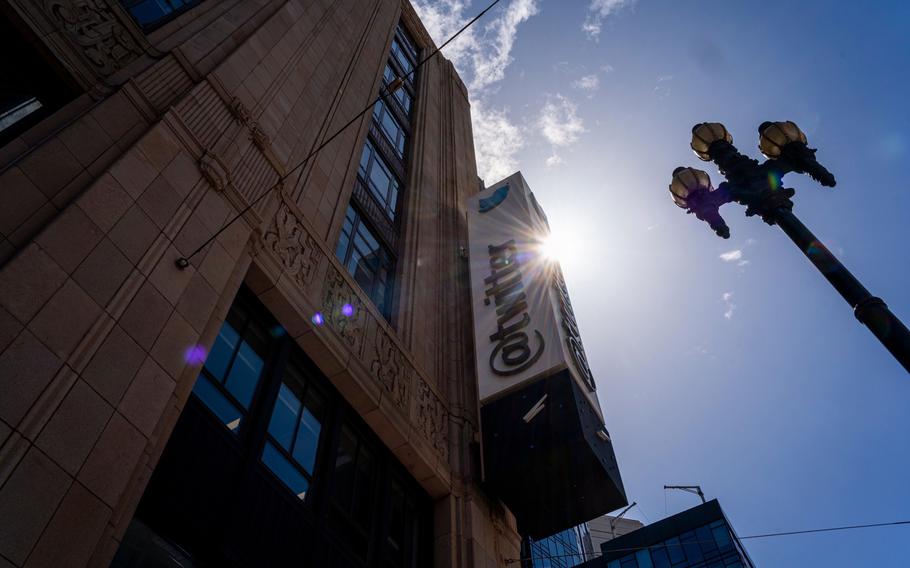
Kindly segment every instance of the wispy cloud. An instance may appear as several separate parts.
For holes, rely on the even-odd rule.
[[[586,33],[588,40],[598,41],[602,29],[603,21],[610,15],[624,7],[634,4],[637,0],[592,0],[589,6],[587,15],[581,29]]]
[[[724,304],[724,310],[723,317],[728,320],[732,319],[735,310],[737,306],[732,302],[733,294],[732,292],[724,292],[722,295],[722,300]]]
[[[549,167],[563,162],[562,158],[558,155],[557,150],[571,145],[578,141],[579,135],[586,131],[583,120],[577,113],[577,105],[565,96],[557,93],[548,97],[540,112],[537,122],[537,126],[543,136],[553,147],[553,155],[546,160]]]
[[[745,255],[745,249],[754,245],[757,241],[753,238],[748,238],[745,242],[745,246],[727,251],[719,254],[718,258],[725,263],[734,263],[738,267],[744,267],[750,264],[750,262]]]
[[[571,144],[577,141],[579,135],[585,131],[583,120],[577,115],[577,105],[560,93],[549,97],[541,110],[538,120],[538,125],[545,139],[554,146],[563,147]]]
[[[489,183],[494,183],[518,169],[517,153],[523,146],[523,137],[520,128],[512,123],[507,115],[508,109],[489,108],[483,98],[474,101],[472,108],[473,131],[476,148],[478,175]]]
[[[653,90],[656,95],[659,99],[664,99],[670,95],[672,91],[669,82],[674,79],[674,75],[665,75],[658,77],[657,82]]]
[[[589,93],[599,90],[600,82],[599,77],[595,74],[588,74],[572,82],[572,87],[579,90]]]
[[[498,179],[517,169],[516,153],[524,146],[521,131],[511,120],[507,108],[494,108],[489,101],[490,93],[505,76],[506,70],[513,60],[511,53],[521,24],[538,13],[537,0],[512,0],[502,9],[497,9],[487,15],[485,24],[478,22],[445,48],[443,54],[453,62],[468,87],[472,104],[472,117],[479,176],[488,180]],[[412,0],[412,4],[435,42],[440,45],[465,24],[474,14],[468,10],[470,2],[463,0]]]
[[[553,167],[560,164],[565,163],[562,157],[554,153],[554,154],[550,156],[546,159],[545,163],[547,167]]]

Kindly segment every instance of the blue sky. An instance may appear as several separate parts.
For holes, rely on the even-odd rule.
[[[839,179],[832,191],[794,173],[784,180],[797,191],[795,212],[865,284],[910,323],[910,171],[910,109],[906,102],[910,78],[910,3],[689,1],[673,0],[505,0],[448,52],[471,90],[479,165],[488,184],[520,168],[562,239],[573,243],[563,266],[630,500],[641,504],[629,515],[650,522],[697,504],[697,497],[682,493],[664,494],[663,484],[700,484],[709,497],[718,497],[740,535],[910,519],[910,378],[851,313],[846,304],[778,228],[747,218],[737,204],[722,209],[733,234],[726,242],[672,204],[667,189],[672,169],[681,164],[707,170],[716,184],[723,180],[712,165],[700,162],[688,148],[691,125],[703,121],[723,121],[740,150],[758,158],[756,126],[766,120],[793,120],[803,128],[821,160]],[[747,541],[747,547],[758,566],[780,568],[810,566],[907,566],[910,562],[910,527],[898,527]],[[437,42],[483,8],[485,1],[415,0]]]

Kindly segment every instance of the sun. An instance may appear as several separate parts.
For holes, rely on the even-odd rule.
[[[571,240],[566,238],[559,233],[551,233],[540,239],[538,247],[538,252],[543,259],[549,262],[567,263],[571,260],[575,247]]]

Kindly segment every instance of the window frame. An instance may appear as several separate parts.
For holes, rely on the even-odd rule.
[[[185,0],[184,4],[177,8],[171,7],[171,10],[158,19],[147,23],[141,22],[133,9],[149,1],[147,0],[119,0],[119,4],[137,26],[146,34],[148,34],[162,27],[192,9],[202,4],[205,0]],[[171,0],[163,0],[170,8]]]
[[[377,145],[368,136],[363,146],[357,168],[357,174],[367,189],[369,194],[377,203],[390,222],[394,223],[397,218],[400,205],[400,198],[402,191],[402,183],[392,167],[388,163]],[[374,167],[379,167],[390,180],[390,185],[386,187],[386,195],[382,196],[379,189],[374,188],[373,180],[371,175]],[[370,149],[366,167],[364,165],[364,156]],[[394,183],[394,203],[392,203],[392,187]]]
[[[245,457],[247,472],[264,472],[276,487],[280,487],[286,500],[300,507],[317,526],[329,523],[335,482],[334,465],[340,450],[340,438],[344,428],[353,431],[361,447],[370,452],[374,465],[370,509],[371,521],[363,532],[367,542],[366,557],[356,559],[348,552],[346,556],[363,566],[388,565],[386,545],[389,533],[392,487],[393,481],[398,481],[407,501],[417,504],[413,524],[416,536],[410,549],[410,564],[398,565],[404,568],[418,568],[426,562],[431,550],[433,534],[432,499],[400,462],[321,372],[305,353],[268,312],[248,289],[242,286],[228,316],[238,302],[250,322],[258,317],[260,326],[274,331],[272,345],[251,404],[246,427],[240,436],[234,436],[198,395],[193,393],[191,398],[192,406],[204,410],[204,414]],[[300,499],[261,458],[265,445],[271,436],[268,431],[286,369],[294,364],[307,382],[305,395],[313,388],[323,397],[324,408],[322,426],[317,446],[311,482],[305,499]],[[347,545],[338,532],[327,529],[325,536],[336,541],[340,549]],[[355,497],[351,499],[352,507],[356,507]]]
[[[345,269],[357,282],[380,312],[387,319],[391,317],[391,307],[397,261],[397,257],[391,249],[378,234],[379,234],[373,227],[368,216],[364,214],[356,204],[352,201],[347,208],[336,248],[336,257],[343,265]],[[383,283],[385,290],[381,305],[377,304],[374,294],[376,283],[375,273],[371,281],[370,290],[364,289],[348,265],[352,259],[357,231],[361,226],[366,230],[377,244],[387,260],[386,269],[387,275]],[[351,212],[354,216],[350,235],[346,235],[345,230]],[[343,257],[339,253],[343,238],[347,238]]]

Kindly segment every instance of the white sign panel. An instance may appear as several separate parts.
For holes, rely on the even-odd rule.
[[[559,264],[540,255],[541,242],[549,235],[547,220],[519,172],[468,199],[468,219],[471,289],[479,396],[482,404],[510,392],[528,383],[545,378],[568,368],[593,406],[600,411],[590,373]]]

